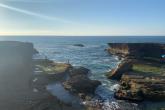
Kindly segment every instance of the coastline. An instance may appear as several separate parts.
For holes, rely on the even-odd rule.
[[[164,44],[150,43],[109,43],[110,47],[107,51],[120,57],[124,59],[117,67],[107,74],[107,77],[111,79],[120,80],[120,89],[115,92],[115,98],[122,100],[128,100],[137,102],[145,100],[156,101],[164,101],[165,99],[164,93],[165,87],[164,88],[165,80],[165,74],[164,65],[161,57],[164,53],[165,52],[164,48],[165,46]]]
[[[22,49],[19,48],[15,50],[17,50],[11,59],[15,58],[14,55],[16,56],[17,60],[15,60],[15,61],[19,60],[23,58],[24,62],[25,65],[20,66],[21,63],[17,62],[18,64],[17,70],[21,69],[15,73],[21,73],[22,69],[20,67],[24,67],[23,71],[25,74],[19,74],[19,76],[24,77],[26,74],[26,80],[27,79],[26,83],[22,83],[22,87],[26,87],[28,85],[29,88],[26,88],[26,92],[26,93],[22,93],[27,97],[29,97],[27,101],[30,103],[23,105],[13,105],[17,108],[22,107],[27,107],[27,110],[37,110],[41,110],[47,108],[48,110],[55,109],[73,110],[82,109],[82,110],[87,109],[87,110],[94,109],[102,110],[103,105],[101,104],[104,102],[99,102],[94,104],[90,102],[90,101],[94,100],[92,99],[95,93],[94,92],[96,89],[99,84],[100,86],[100,82],[89,79],[88,76],[89,69],[82,67],[76,67],[76,68],[69,64],[65,63],[57,63],[52,61],[48,59],[32,59],[32,57],[37,51],[33,48],[33,44],[31,44],[30,48],[25,48],[21,51],[26,51],[26,53],[25,52],[18,52]],[[126,79],[132,80],[132,79],[129,74],[135,74],[138,79],[142,77],[135,73],[131,73],[123,75],[126,71],[127,73],[129,69],[127,71],[127,69],[123,72],[121,76],[121,80],[122,82],[120,84],[124,82],[124,80],[127,85],[127,81]],[[123,65],[127,65],[125,68],[130,68],[134,63],[135,65],[135,57],[132,61],[132,57],[131,56],[131,61],[132,62],[128,62],[128,58],[130,61],[130,57],[126,57],[124,58],[127,63]],[[68,96],[69,100],[73,100],[72,98],[76,99],[78,103],[73,102],[69,103],[64,101],[66,99],[62,99],[62,95],[60,94],[66,95],[64,94],[69,94]],[[50,92],[57,92],[47,87],[49,86],[46,85],[51,85],[52,83],[53,87],[57,89],[55,90],[59,89],[62,91],[56,91],[62,93],[57,95],[59,95],[59,97],[55,95],[54,95]],[[134,102],[141,101],[143,101],[137,98],[127,97],[122,99],[126,100],[130,100]],[[12,49],[13,51],[13,44],[6,44],[12,46],[9,48],[7,48],[7,54],[11,55]],[[14,48],[19,47],[27,47],[25,42],[23,46],[17,45],[21,42],[14,42],[17,44]],[[150,80],[150,75],[153,79],[153,77],[157,78],[158,77],[150,74],[149,79],[147,75],[147,80]],[[138,60],[138,63],[142,64],[146,64],[146,59],[144,63],[143,59],[140,63]],[[24,97],[18,94],[17,93],[17,98],[13,98],[13,99],[17,99],[19,97]],[[116,94],[119,91],[116,91],[115,96],[118,100],[123,98],[118,98]],[[152,60],[153,67],[155,64],[159,66],[156,61],[154,64]],[[3,56],[7,58],[6,55],[1,54],[1,58]],[[8,68],[14,67],[12,63]],[[23,88],[19,88],[22,92],[24,91],[25,92]],[[10,89],[16,90],[10,85]],[[14,72],[15,71],[11,71],[9,75]],[[27,53],[32,53],[30,54],[27,57]],[[16,80],[14,76],[12,80]],[[25,53],[24,56],[20,53]],[[81,104],[78,106],[74,106],[78,104]],[[11,63],[12,60],[7,63]],[[126,87],[122,85],[121,85],[121,87]],[[21,103],[25,103],[22,100]],[[131,63],[129,67],[127,66]],[[24,81],[19,81],[19,83]],[[134,77],[133,77],[134,80],[136,78]],[[5,47],[7,46],[3,46],[1,47]],[[118,68],[121,67],[119,65]],[[121,65],[123,62],[122,60]],[[85,81],[86,85],[84,83]],[[18,93],[20,93],[19,90]],[[16,85],[18,84],[17,82]],[[25,100],[27,99],[22,99]],[[29,82],[30,79],[30,83]],[[14,110],[14,106],[13,109]]]
[[[49,110],[56,109],[60,110],[64,109],[69,110],[76,110],[78,109],[62,102],[54,96],[48,91],[46,89],[46,85],[50,83],[51,83],[52,80],[48,79],[51,77],[44,76],[46,75],[42,76],[42,75],[36,78],[36,74],[34,74],[34,70],[36,69],[36,63],[32,58],[35,53],[36,55],[36,51],[34,48],[32,43],[28,43],[13,41],[1,41],[0,44],[0,52],[1,50],[0,58],[1,62],[0,69],[1,76],[0,93],[1,99],[0,108],[4,110],[19,110],[17,109],[24,110],[45,110],[45,109]],[[40,72],[38,69],[35,71]],[[40,64],[44,64],[42,63],[40,62]],[[55,79],[52,78],[54,81]]]

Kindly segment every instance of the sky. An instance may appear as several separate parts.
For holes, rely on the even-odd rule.
[[[0,35],[61,35],[68,36],[66,35],[73,36],[84,36],[84,35],[88,36],[92,35],[93,36],[97,35],[110,36],[115,35],[119,36],[136,35],[156,35],[165,36],[165,0],[0,0]]]

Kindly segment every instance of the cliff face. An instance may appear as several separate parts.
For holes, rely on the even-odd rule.
[[[0,68],[1,76],[3,73],[5,77],[8,74],[16,76],[14,74],[15,71],[18,71],[25,68],[25,69],[29,67],[30,64],[31,66],[32,61],[32,57],[34,53],[34,51],[33,44],[31,43],[27,43],[12,41],[1,41],[0,44],[0,62],[1,60]],[[20,74],[21,76],[21,73]]]
[[[12,41],[1,41],[0,44],[0,88],[0,98],[1,96],[0,103],[0,109],[7,110],[11,110],[26,109],[26,105],[27,101],[26,102],[26,97],[30,97],[31,93],[30,83],[31,77],[32,79],[33,71],[32,56],[34,52],[33,44],[29,43],[16,42]]]
[[[165,88],[164,83],[165,85],[164,75],[165,77],[164,62],[162,57],[165,53],[165,44],[153,43],[109,43],[110,48],[108,50],[109,53],[117,55],[120,57],[124,57],[124,59],[118,67],[107,74],[108,78],[120,80],[120,88],[119,90],[115,92],[115,98],[119,99],[135,101],[151,100],[158,101],[163,101],[165,100],[165,96],[164,92]]]
[[[126,57],[141,58],[148,57],[152,58],[156,58],[160,59],[163,54],[165,54],[165,44],[151,43],[109,43],[108,45],[111,47],[107,50],[112,54],[119,55],[119,56]]]
[[[31,58],[34,53],[36,53],[36,51],[33,47],[33,44],[31,43],[27,43],[15,41],[0,41],[0,55],[1,57],[5,56],[5,57],[9,56],[11,57],[20,56],[26,58]]]

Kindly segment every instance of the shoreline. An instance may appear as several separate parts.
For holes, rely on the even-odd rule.
[[[62,102],[54,96],[48,91],[46,89],[46,85],[52,82],[51,79],[55,80],[55,79],[48,76],[37,76],[40,74],[34,74],[35,71],[40,73],[41,72],[36,65],[36,64],[32,58],[33,55],[37,53],[35,49],[34,48],[32,43],[28,43],[13,41],[1,41],[0,44],[0,52],[1,50],[0,57],[1,62],[0,69],[1,76],[0,82],[1,80],[0,89],[0,95],[1,99],[0,108],[4,110],[19,110],[17,109],[24,110],[46,110],[44,109],[50,110],[54,109],[63,110],[63,109],[70,110],[76,110],[78,109]]]
[[[125,59],[118,65],[118,67],[114,69],[110,72],[107,75],[108,78],[116,80],[120,80],[120,89],[118,90],[114,93],[114,97],[121,100],[129,100],[135,102],[140,102],[144,100],[155,101],[165,101],[165,97],[164,93],[165,87],[164,88],[165,80],[165,73],[163,73],[164,69],[164,65],[162,61],[161,60],[161,55],[163,55],[165,51],[164,49],[165,45],[164,44],[150,43],[109,43],[110,47],[110,48],[106,50],[112,54],[116,55],[120,58],[121,58]],[[145,56],[146,57],[148,58],[146,60]]]
[[[17,62],[19,64],[18,67],[20,70],[20,72],[15,72],[20,74],[19,76],[23,77],[26,75],[27,82],[23,84],[22,85],[26,87],[27,85],[31,88],[27,88],[25,92],[30,91],[29,93],[23,94],[29,98],[28,101],[31,103],[26,105],[28,107],[27,110],[41,110],[47,108],[48,110],[54,109],[78,110],[76,109],[88,110],[93,109],[102,110],[103,105],[102,104],[103,102],[94,103],[95,105],[92,104],[92,99],[95,93],[96,88],[101,84],[100,82],[95,80],[91,80],[88,76],[90,70],[86,68],[82,67],[76,67],[76,68],[69,64],[65,63],[60,63],[54,62],[48,59],[32,59],[32,57],[34,53],[39,53],[35,50],[34,52],[33,44],[31,44],[30,48],[27,48],[26,44],[22,43],[23,44],[22,46],[18,45],[21,42],[14,42],[14,44],[17,43],[16,47],[12,47],[14,45],[12,44],[8,44],[8,45],[12,46],[6,50],[8,50],[7,54],[11,55],[13,48],[19,47],[26,47],[26,49],[21,50],[27,52],[26,53],[32,52],[28,57],[27,54],[21,54],[26,52],[20,52],[19,53],[20,49],[18,48],[15,54],[12,56],[18,59],[14,61],[20,60],[24,55],[24,62],[25,64],[23,70],[19,67],[21,63]],[[56,90],[61,90],[61,92],[62,93],[58,95],[62,98],[62,95],[67,94],[75,96],[82,101],[85,105],[75,106],[72,105],[77,105],[73,102],[69,103],[63,102],[60,98],[60,101],[58,97],[52,95],[51,90],[47,92],[47,85],[51,85],[52,84],[58,84],[54,86],[51,87],[56,87]],[[132,56],[131,56],[131,60],[129,63],[128,60],[130,57],[125,57],[126,64],[121,64],[124,62],[123,61],[120,63],[116,70],[119,71],[119,69],[123,68],[123,65],[125,65],[126,70],[120,70],[121,75],[120,75],[122,82],[119,82],[121,86],[126,87],[122,85],[121,84],[124,83],[128,86],[128,83],[125,77],[132,79],[129,74],[124,76],[123,77],[123,73],[127,72],[132,68],[135,63],[136,62],[132,63]],[[137,61],[141,65],[146,66],[148,62],[142,60],[141,62]],[[159,64],[153,62],[150,66],[155,69],[155,63],[159,68]],[[14,71],[11,71],[9,75],[15,71],[15,67],[14,68],[12,63],[11,65],[6,68],[10,68],[13,67]],[[150,80],[150,76],[154,77],[156,78],[157,77],[150,74],[149,79],[147,75],[147,80]],[[140,66],[136,64],[135,69],[137,70]],[[134,100],[132,100],[130,96],[129,98],[133,101],[137,102],[138,97]],[[16,109],[22,106],[20,105],[15,105]],[[139,76],[135,73],[134,73],[138,79],[142,76]],[[24,70],[28,71],[21,75],[22,71],[26,71]],[[15,77],[13,77],[13,81],[15,82]],[[108,106],[117,106],[112,104]],[[17,95],[22,98],[18,93]],[[10,64],[12,60],[8,62]],[[24,89],[19,88],[24,92],[23,91]],[[4,58],[8,57],[5,55]],[[14,90],[13,86],[11,88]],[[59,93],[60,91],[55,91]],[[3,54],[1,54],[2,58]],[[61,84],[61,86],[57,85]],[[115,94],[118,92],[117,90]],[[115,98],[119,99],[118,97]],[[127,99],[125,100],[128,100],[128,96]],[[70,98],[70,96],[67,97]],[[86,103],[89,102],[89,104]],[[13,110],[15,110],[14,107]],[[117,56],[119,55],[114,55]],[[30,84],[29,82],[30,79]],[[19,83],[21,82],[20,80]],[[119,103],[120,104],[120,100]]]
[[[64,63],[57,63],[47,59],[43,59],[41,60],[36,60],[36,62],[40,61],[37,64],[37,68],[42,72],[36,76],[39,82],[46,78],[47,83],[44,85],[47,86],[47,90],[50,92],[52,92],[51,94],[58,98],[61,102],[71,106],[73,107],[73,109],[80,109],[85,110],[87,109],[83,102],[89,100],[87,101],[91,100],[94,95],[94,92],[97,86],[101,84],[99,81],[89,79],[88,77],[89,71],[87,68],[81,67],[73,67],[72,65]],[[66,97],[67,100],[68,97],[69,102],[65,100]],[[63,97],[65,96],[65,97],[64,99],[61,97]],[[76,100],[77,100],[77,102],[73,101]],[[74,108],[75,106],[77,108]],[[35,83],[37,83],[36,81]],[[65,95],[63,96],[61,95]],[[60,92],[62,93],[59,93]]]

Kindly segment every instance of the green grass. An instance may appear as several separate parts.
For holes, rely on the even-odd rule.
[[[160,67],[148,65],[146,64],[134,64],[133,67],[133,71],[141,72],[146,73],[160,74],[165,74],[165,67],[161,66]]]
[[[56,64],[51,66],[47,65],[46,66],[44,65],[38,65],[39,68],[47,74],[51,74],[62,73],[66,71],[70,66],[71,65],[60,63],[56,63]]]

